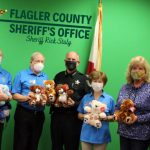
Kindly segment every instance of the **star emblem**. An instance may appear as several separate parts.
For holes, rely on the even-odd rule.
[[[80,82],[81,81],[77,80],[75,82],[76,85],[80,84]]]

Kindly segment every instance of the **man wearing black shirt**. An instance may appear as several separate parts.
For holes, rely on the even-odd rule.
[[[77,115],[77,107],[80,102],[82,98],[89,90],[89,88],[87,84],[87,80],[86,76],[81,73],[77,71],[77,67],[80,63],[79,59],[79,55],[75,52],[73,51],[66,54],[65,62],[66,70],[67,71],[63,71],[57,74],[56,75],[54,79],[56,84],[68,84],[70,89],[74,91],[73,95],[71,96],[72,100],[76,103],[70,103],[67,105],[63,105],[63,107],[55,107],[54,104],[51,108],[51,132],[52,146],[52,150],[63,150],[63,146],[66,150],[77,150],[79,149],[80,131],[82,123],[78,118]]]

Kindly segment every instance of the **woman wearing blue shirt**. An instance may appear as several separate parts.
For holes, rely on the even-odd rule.
[[[82,146],[82,150],[92,150],[92,148],[95,150],[106,150],[107,142],[108,144],[111,140],[111,138],[109,128],[109,122],[107,121],[113,120],[114,106],[115,106],[114,99],[109,95],[103,91],[103,87],[106,85],[107,81],[107,76],[102,72],[97,71],[93,71],[89,76],[92,89],[92,92],[84,96],[78,108],[79,115],[78,113],[78,115],[79,119],[83,120],[86,113],[84,110],[84,107],[88,105],[92,100],[96,100],[106,104],[107,108],[105,112],[107,116],[106,117],[104,120],[100,120],[102,121],[102,125],[101,128],[97,128],[83,122],[80,138]]]
[[[11,99],[12,99],[11,93],[10,95],[6,95],[6,94],[0,92],[0,148],[1,150],[1,146],[2,136],[3,128],[5,120],[5,119],[9,117],[9,111],[11,107],[8,101]],[[1,50],[0,51],[0,84],[2,85],[6,85],[8,86],[10,91],[11,91],[12,81],[12,77],[10,73],[4,69],[2,68],[1,63],[3,58],[3,54]]]
[[[141,56],[137,56],[137,57],[132,58],[129,64],[127,71],[126,80],[127,80],[127,84],[123,85],[119,93],[117,106],[116,109],[120,109],[119,108],[121,104],[124,99],[131,99],[135,104],[136,109],[135,114],[136,115],[135,119],[127,124],[122,123],[118,122],[119,125],[118,132],[120,136],[120,150],[147,150],[150,143],[150,81],[150,70],[149,65],[145,58]]]

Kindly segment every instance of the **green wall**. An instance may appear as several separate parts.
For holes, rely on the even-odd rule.
[[[17,72],[29,66],[30,56],[34,51],[41,51],[46,57],[46,65],[44,70],[48,75],[51,80],[57,72],[65,69],[63,61],[65,56],[65,53],[71,50],[75,50],[79,53],[81,61],[78,71],[85,72],[91,44],[92,40],[94,25],[97,13],[98,0],[78,0],[74,1],[66,0],[29,0],[23,1],[16,0],[12,1],[4,0],[0,0],[0,8],[5,9],[9,9],[7,13],[0,17],[0,48],[3,49],[5,57],[2,66],[9,70],[14,77]],[[145,57],[150,61],[149,51],[150,47],[150,37],[149,39],[150,31],[150,4],[149,0],[125,0],[127,1],[119,0],[103,0],[103,45],[102,70],[108,74],[108,83],[104,89],[116,99],[120,88],[125,82],[125,76],[127,65],[131,58],[137,55],[141,55]],[[69,26],[68,29],[84,29],[82,28],[77,28],[74,26],[85,26],[89,32],[89,39],[70,37],[61,37],[65,40],[70,40],[72,44],[68,46],[64,44],[49,43],[39,44],[36,42],[30,42],[26,41],[28,34],[10,33],[10,24],[15,22],[7,22],[3,20],[15,20],[19,21],[21,19],[11,19],[9,10],[13,8],[19,10],[28,10],[41,11],[53,13],[55,12],[67,14],[75,14],[92,16],[91,22],[88,25],[85,20],[83,23],[66,23],[50,21],[51,22],[43,21],[37,21],[41,23],[50,23],[59,24],[59,26],[50,25],[57,30],[61,27],[65,29],[64,25],[73,25],[73,27]],[[14,123],[13,118],[16,102],[12,101],[13,108],[11,112],[11,118],[4,130],[2,150],[12,150],[13,132]],[[45,111],[46,118],[41,139],[39,145],[39,150],[50,149],[50,144],[51,144],[49,127],[50,119],[49,110],[48,106]],[[112,142],[108,146],[108,150],[119,150],[119,141],[117,133],[117,123],[110,123],[110,127],[112,135]],[[43,35],[32,35],[35,37],[41,37],[45,38],[49,35],[47,33]],[[59,39],[60,37],[56,34],[53,38]],[[28,21],[28,20],[23,19],[20,21]],[[36,22],[35,20],[29,20],[29,21]]]
[[[142,0],[144,1],[138,0],[103,0],[103,47],[102,70],[107,73],[108,77],[108,83],[106,87],[106,91],[108,91],[116,100],[120,87],[126,82],[125,78],[127,66],[131,58],[138,55],[143,55],[150,63],[150,8],[150,0]],[[117,123],[111,123],[112,143],[108,147],[109,150],[119,150],[119,139],[116,133],[117,129]]]

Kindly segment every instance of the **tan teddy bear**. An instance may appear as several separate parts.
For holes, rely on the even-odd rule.
[[[47,96],[47,105],[54,104],[54,103],[56,99],[55,85],[55,84],[54,80],[46,80],[44,83],[45,92]]]
[[[121,121],[119,122],[127,123],[133,120],[134,120],[135,116],[134,111],[135,113],[136,108],[135,110],[135,105],[131,99],[127,99],[123,100],[122,104],[120,106],[119,110],[116,110],[114,114],[115,117],[113,118],[117,121]]]

